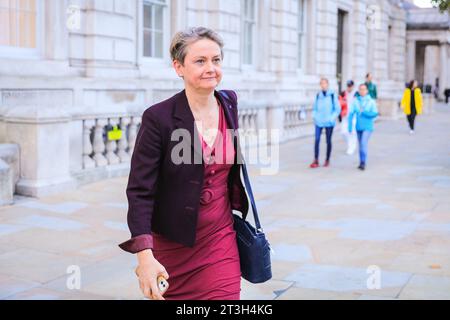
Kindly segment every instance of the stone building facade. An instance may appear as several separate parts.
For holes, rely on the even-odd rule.
[[[281,142],[311,134],[311,108],[320,77],[327,77],[335,90],[349,79],[362,83],[366,73],[371,71],[379,88],[379,107],[383,116],[395,117],[406,78],[406,12],[399,1],[377,0],[94,0],[0,0],[0,143],[17,165],[2,160],[0,185],[13,184],[12,190],[22,195],[39,196],[77,186],[84,183],[127,173],[141,114],[147,107],[180,91],[183,84],[172,69],[168,51],[171,36],[177,31],[190,26],[208,26],[219,32],[225,40],[224,79],[221,87],[234,89],[239,93],[241,127],[246,130],[279,129]],[[105,139],[105,127],[118,124],[125,132],[119,142]],[[263,136],[258,143],[275,142]],[[5,203],[11,202],[13,197],[2,195]]]

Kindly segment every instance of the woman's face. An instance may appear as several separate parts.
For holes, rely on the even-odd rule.
[[[178,75],[183,77],[186,85],[198,91],[211,92],[218,86],[222,78],[222,72],[221,68],[222,62],[221,49],[217,43],[208,39],[201,39],[188,46],[185,60],[183,65],[177,61],[174,61],[174,67],[178,74]]]
[[[322,90],[323,91],[327,91],[329,87],[329,84],[327,80],[322,79],[320,82],[320,86]]]
[[[365,97],[368,93],[368,89],[367,86],[363,85],[362,84],[359,88],[359,93],[361,97]]]

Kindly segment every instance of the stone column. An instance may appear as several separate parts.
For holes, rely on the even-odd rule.
[[[257,54],[259,58],[256,61],[258,70],[262,72],[266,72],[270,70],[270,37],[269,37],[271,24],[271,18],[269,14],[267,17],[268,18],[260,19],[258,23],[258,40],[255,44],[255,48],[258,52]],[[259,6],[258,17],[262,17],[271,10],[271,6],[270,1],[264,0],[266,1],[258,1]]]
[[[57,1],[45,0],[45,29],[46,35],[45,48],[46,58],[54,60],[66,60],[68,57],[68,50],[69,46],[67,45],[69,38],[66,22],[68,18],[67,11],[69,4],[68,0],[63,0]]]
[[[272,141],[272,137],[270,134],[271,130],[278,130],[279,137],[280,141],[278,142],[284,142],[285,140],[286,134],[284,130],[284,109],[281,103],[278,104],[274,103],[267,108],[267,128],[269,133],[268,140],[268,144],[275,144],[279,141]]]
[[[170,35],[171,39],[175,32],[186,29],[186,14],[187,0],[173,0],[171,4],[172,4],[171,17],[171,22],[172,32]]]
[[[423,113],[425,114],[429,114],[433,112],[433,108],[434,100],[435,100],[433,94],[429,94],[425,93],[423,95]]]
[[[407,67],[407,72],[406,77],[407,75],[407,81],[411,81],[410,80],[415,78],[416,60],[416,41],[412,40],[408,40],[407,43],[407,55],[406,60],[408,64]]]
[[[448,70],[449,66],[448,61],[448,43],[446,42],[442,42],[444,43],[440,43],[440,74],[439,79],[440,93],[443,94],[445,89],[450,87],[448,80]]]
[[[69,144],[70,117],[64,109],[59,107],[33,106],[18,106],[7,111],[4,115],[4,120],[6,128],[6,141],[20,145],[20,178],[16,186],[16,193],[23,195],[38,197],[53,193],[74,189],[76,185],[75,181],[70,177]]]

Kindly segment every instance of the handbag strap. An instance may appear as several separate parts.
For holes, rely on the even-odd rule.
[[[242,166],[244,181],[245,186],[250,199],[253,214],[256,228],[257,231],[263,232],[259,218],[252,190],[249,177],[247,170],[246,164],[244,163],[243,162]]]
[[[257,231],[262,233],[263,231],[260,221],[256,206],[256,204],[252,190],[252,189],[249,176],[245,162],[244,162],[242,154],[240,158],[243,160],[242,167],[242,169],[245,187],[249,196],[253,214],[256,228]],[[224,91],[223,90],[219,92],[225,97],[227,101],[231,102],[231,99],[228,94]]]

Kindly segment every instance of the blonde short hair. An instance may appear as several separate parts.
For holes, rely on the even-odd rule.
[[[222,60],[223,58],[223,48],[224,44],[222,38],[216,32],[211,29],[203,27],[193,27],[183,31],[177,32],[174,36],[171,43],[170,48],[170,52],[172,61],[178,60],[183,65],[187,53],[187,49],[189,45],[193,43],[202,39],[208,39],[213,41],[219,45],[221,52]]]

